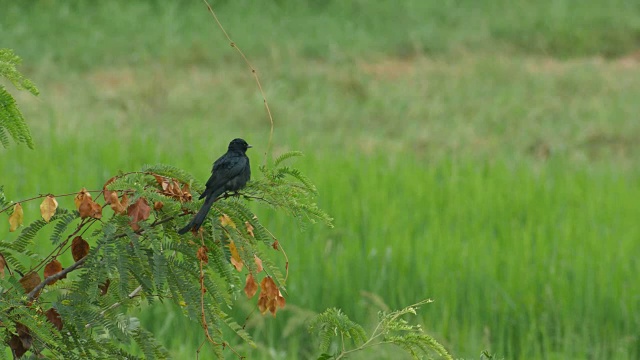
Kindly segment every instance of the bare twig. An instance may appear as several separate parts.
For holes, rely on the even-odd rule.
[[[18,203],[22,203],[50,196],[57,197],[55,198],[76,195],[79,193],[77,192],[72,192],[74,193],[61,194],[57,195],[49,193],[47,194],[41,194],[37,196],[22,200],[14,202],[4,208],[0,209],[0,213],[2,213],[6,211],[17,204]],[[104,190],[86,190],[86,192],[93,193],[91,192],[97,193],[95,192],[99,193],[103,191]]]
[[[207,0],[203,0],[207,7],[209,11],[215,20],[218,26],[223,33],[232,48],[236,49],[250,70],[255,79],[257,85],[263,99],[263,101],[270,123],[270,132],[269,139],[266,150],[265,149],[264,165],[266,165],[268,156],[270,152],[271,147],[274,128],[274,123],[272,115],[264,92],[260,81],[257,72],[243,52],[230,37],[224,28],[222,24],[218,18],[216,14]]]

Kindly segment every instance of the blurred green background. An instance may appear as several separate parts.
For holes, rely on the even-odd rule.
[[[335,218],[334,230],[316,224],[303,231],[285,215],[257,209],[261,219],[279,239],[290,259],[287,307],[275,318],[252,314],[254,303],[239,299],[234,314],[254,336],[259,348],[234,347],[249,358],[280,359],[311,358],[318,353],[304,327],[305,318],[328,307],[339,307],[353,319],[370,327],[380,309],[402,307],[429,297],[436,301],[422,309],[418,321],[458,358],[477,359],[484,348],[506,359],[637,359],[640,355],[640,166],[640,2],[633,0],[493,0],[405,0],[401,1],[239,0],[211,2],[228,32],[257,69],[275,119],[274,154],[297,148],[307,155],[294,163],[319,187],[319,204]],[[0,151],[0,180],[9,199],[18,200],[42,193],[69,193],[84,187],[97,189],[118,170],[136,170],[146,163],[167,163],[186,169],[204,181],[208,176],[211,162],[225,150],[229,140],[240,135],[255,146],[250,154],[253,166],[263,163],[270,127],[252,75],[200,1],[0,1],[0,46],[11,48],[23,59],[22,71],[42,90],[38,98],[11,88],[32,129],[37,149],[14,146]],[[204,337],[198,324],[183,320],[172,306],[159,304],[138,315],[144,326],[155,333],[176,358],[193,358]],[[397,358],[397,348],[365,353],[360,359]],[[12,240],[7,221],[1,221],[2,240]],[[24,213],[37,213],[37,204],[29,204]]]

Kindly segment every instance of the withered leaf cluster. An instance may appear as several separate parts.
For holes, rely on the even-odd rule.
[[[164,195],[175,199],[182,202],[187,202],[192,200],[192,195],[190,192],[189,185],[187,184],[180,185],[180,184],[176,179],[172,179],[161,175],[153,174],[153,175],[157,182],[160,186],[160,193]]]
[[[89,217],[96,219],[102,219],[102,207],[98,204],[92,200],[92,195],[85,189],[87,188],[82,188],[80,192],[75,196],[74,201],[77,210],[79,211],[80,217],[82,219]]]

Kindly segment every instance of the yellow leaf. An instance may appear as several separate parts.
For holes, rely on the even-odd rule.
[[[236,226],[232,219],[226,214],[223,214],[220,218],[221,225],[225,227],[229,226],[233,228],[236,228]]]
[[[58,206],[58,203],[54,197],[50,195],[48,195],[43,201],[40,206],[41,215],[45,221],[45,222],[49,222],[51,218],[55,213]]]
[[[14,208],[13,214],[10,216],[9,220],[10,226],[9,230],[10,232],[14,232],[19,226],[23,224],[23,211],[22,207],[20,203],[17,203]]]
[[[230,240],[229,246],[228,244],[232,256],[231,258],[231,262],[236,269],[237,271],[241,271],[243,267],[243,264],[242,260],[239,255],[238,251],[234,242]]]

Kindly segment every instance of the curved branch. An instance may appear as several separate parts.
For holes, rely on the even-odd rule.
[[[73,271],[82,266],[88,257],[87,255],[70,266],[57,273],[50,276],[46,278],[33,289],[28,295],[28,301],[33,301],[44,287],[49,284],[64,277],[69,273]]]

